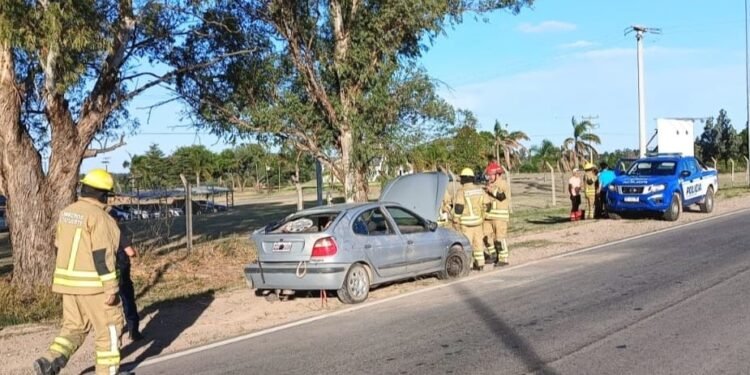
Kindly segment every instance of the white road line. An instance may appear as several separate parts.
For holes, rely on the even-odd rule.
[[[311,323],[317,321],[353,312],[408,297],[448,287],[457,284],[498,275],[500,272],[527,267],[541,262],[565,257],[595,250],[605,247],[619,244],[663,233],[680,229],[697,224],[704,223],[749,211],[750,207],[699,220],[666,228],[652,232],[638,235],[557,255],[514,266],[504,267],[494,271],[469,276],[449,283],[445,283],[374,301],[332,312],[308,318],[274,327],[205,345],[150,359],[138,364],[137,367],[143,367],[171,360],[228,345],[238,342]]]

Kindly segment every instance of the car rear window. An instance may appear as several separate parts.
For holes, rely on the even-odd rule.
[[[266,232],[267,233],[317,233],[325,231],[335,220],[339,213],[340,212],[325,212],[306,215],[293,215],[286,218],[277,223],[268,226]]]

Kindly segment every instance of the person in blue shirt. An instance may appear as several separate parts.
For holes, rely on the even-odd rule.
[[[595,218],[602,218],[607,216],[606,202],[609,183],[610,184],[613,182],[616,176],[614,171],[608,168],[608,164],[605,162],[600,162],[599,183],[599,193],[598,191],[595,207]]]

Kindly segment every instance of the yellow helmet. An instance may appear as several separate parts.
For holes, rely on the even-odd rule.
[[[461,171],[460,176],[463,177],[473,177],[475,176],[473,170],[470,168],[465,168]]]
[[[113,191],[114,182],[113,177],[106,171],[102,169],[94,169],[89,171],[81,181],[82,184],[92,187],[96,189],[107,191]]]
[[[594,169],[594,165],[591,163],[589,162],[585,164],[583,168],[585,170],[589,170]]]

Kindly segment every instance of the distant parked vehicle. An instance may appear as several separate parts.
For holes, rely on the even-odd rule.
[[[199,206],[201,211],[204,213],[216,213],[221,211],[225,211],[227,210],[227,206],[214,203],[215,202],[204,200],[199,200],[195,202],[197,202]]]
[[[125,209],[119,206],[112,206],[109,212],[111,216],[117,220],[118,222],[121,221],[127,221],[131,220],[131,214]]]

